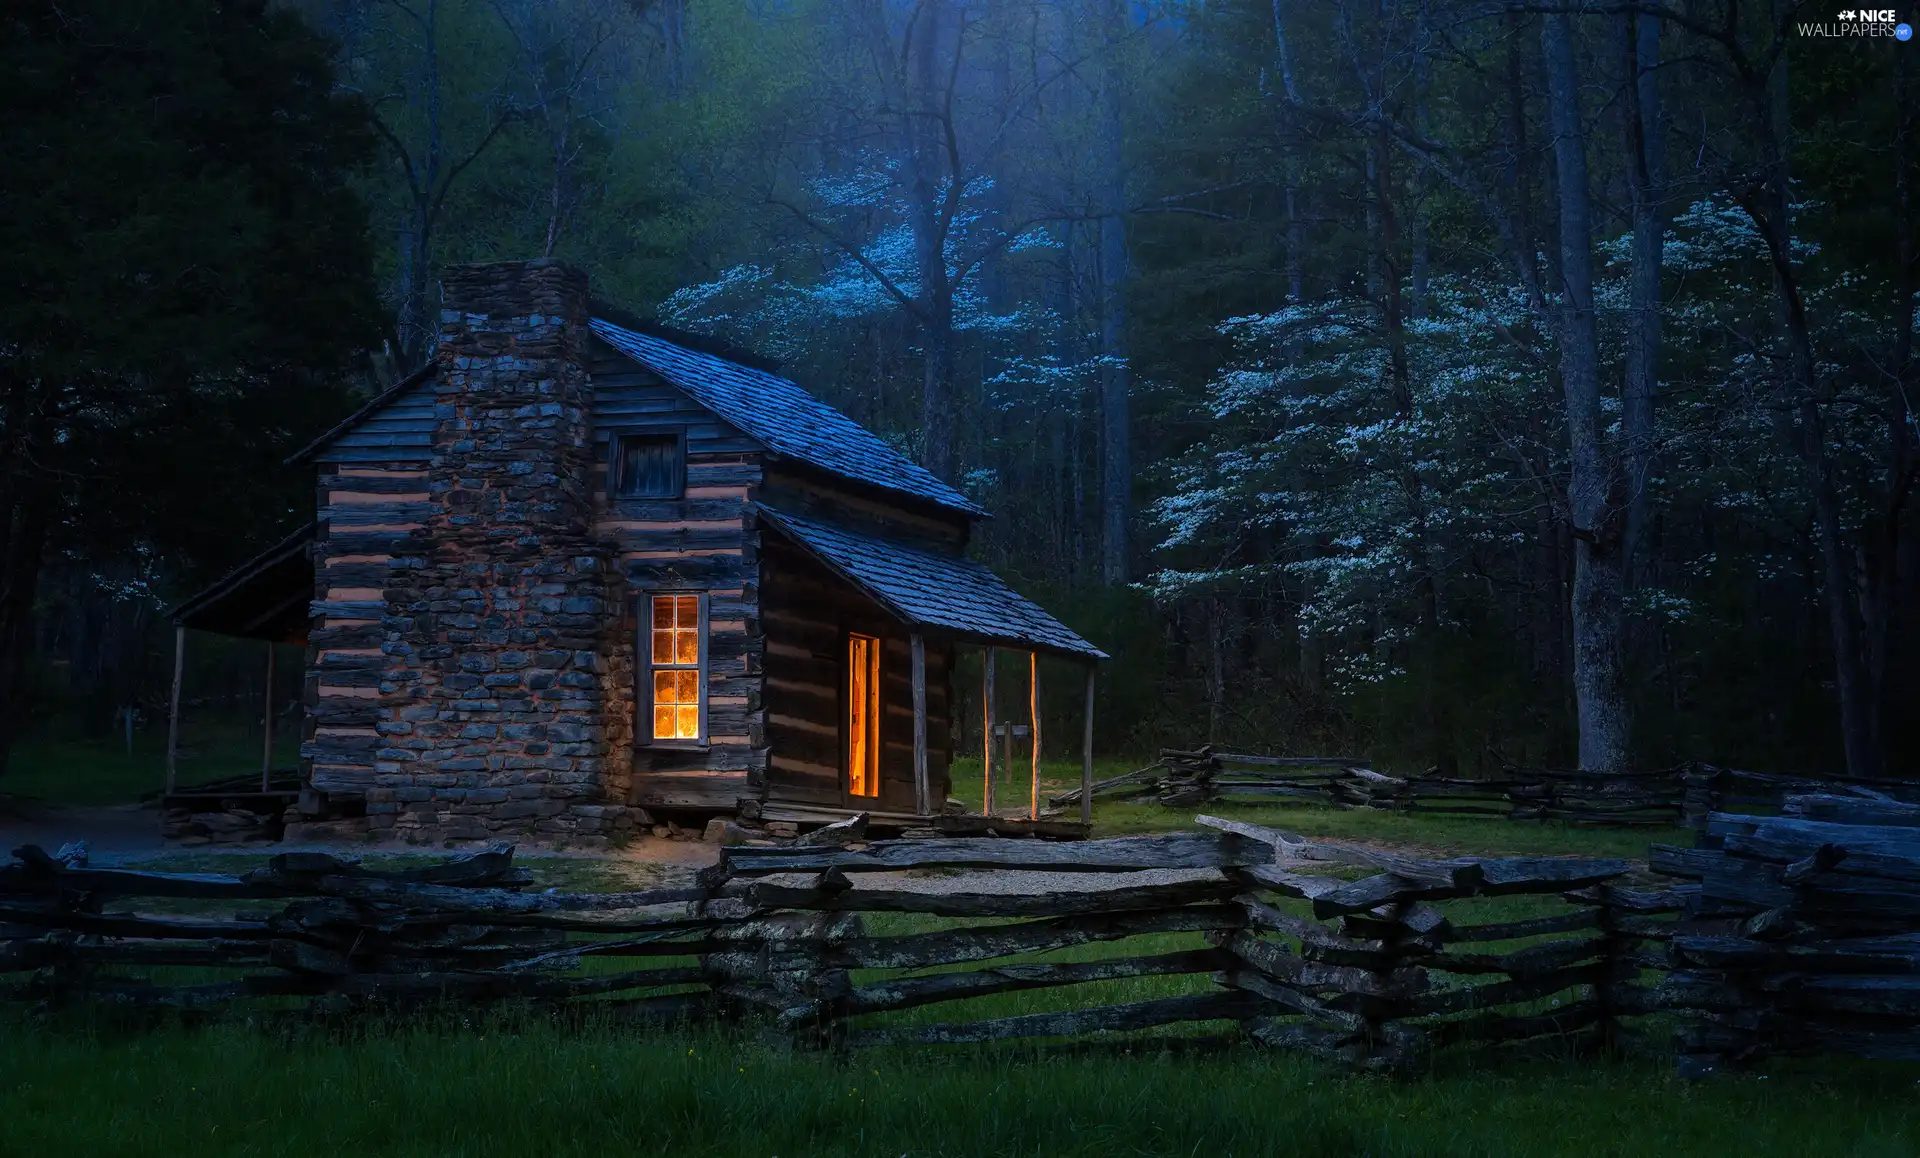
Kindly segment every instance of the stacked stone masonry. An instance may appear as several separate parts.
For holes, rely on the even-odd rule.
[[[594,847],[630,831],[640,813],[624,803],[624,777],[610,778],[605,673],[622,636],[622,584],[592,529],[594,464],[585,277],[557,263],[531,262],[457,268],[446,275],[429,460],[359,465],[321,476],[325,534],[317,561],[323,626],[314,631],[315,787],[362,788],[373,832],[426,842],[488,839],[499,834]]]

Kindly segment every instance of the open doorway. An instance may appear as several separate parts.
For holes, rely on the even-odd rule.
[[[848,796],[854,798],[874,798],[880,795],[879,755],[880,749],[879,657],[880,639],[867,635],[849,634],[847,655],[847,758],[846,783]]]

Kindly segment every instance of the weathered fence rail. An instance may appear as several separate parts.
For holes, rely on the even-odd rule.
[[[382,872],[322,854],[286,854],[241,875],[161,873],[70,866],[29,848],[0,877],[0,1000],[194,1008],[263,1000],[309,1009],[377,1008],[432,1000],[580,1005],[635,1019],[760,1016],[806,1040],[850,1046],[892,1042],[957,1043],[1211,1024],[1220,1031],[1369,1068],[1405,1068],[1455,1044],[1541,1039],[1592,1044],[1623,1036],[1623,1020],[1653,1007],[1638,977],[1687,891],[1626,888],[1627,862],[1544,858],[1424,860],[1300,838],[1257,826],[1203,817],[1209,831],[1064,843],[1011,839],[884,841],[847,847],[728,848],[721,864],[684,887],[602,895],[526,892],[531,878],[503,847],[418,869]]]
[[[1889,801],[1812,794],[1787,800],[1787,816],[1712,815],[1695,849],[1654,847],[1653,866],[1665,874],[1698,880],[1699,900],[1672,939],[1672,970],[1660,988],[1662,1004],[1685,1015],[1678,1043],[1684,1067],[1701,1072],[1774,1054],[1835,1053],[1890,1060],[1920,1060],[1920,808]]]
[[[1475,778],[1446,777],[1434,772],[1402,776],[1377,772],[1365,760],[1341,757],[1274,757],[1221,753],[1207,746],[1196,750],[1163,749],[1156,764],[1094,784],[1095,797],[1122,798],[1150,797],[1170,807],[1189,808],[1215,801],[1307,802],[1399,812],[1480,816],[1614,826],[1698,826],[1714,811],[1778,811],[1790,797],[1820,792],[1920,804],[1920,782],[1797,777],[1745,771],[1692,762],[1670,768],[1626,773],[1597,773],[1507,766],[1498,776]],[[1079,802],[1077,789],[1050,799],[1055,808]]]

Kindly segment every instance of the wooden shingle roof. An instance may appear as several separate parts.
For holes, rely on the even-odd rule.
[[[759,504],[762,522],[775,528],[882,605],[903,622],[983,642],[1047,651],[1082,659],[1106,659],[1107,655],[1010,587],[984,565],[963,557],[946,555],[870,536]]]
[[[595,317],[591,323],[594,333],[615,349],[642,364],[771,451],[849,479],[901,493],[975,516],[986,514],[981,507],[863,427],[786,378]]]

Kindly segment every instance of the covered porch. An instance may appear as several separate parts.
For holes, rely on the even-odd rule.
[[[863,533],[761,504],[760,526],[773,532],[772,559],[781,547],[794,549],[840,584],[857,592],[887,623],[887,631],[905,635],[906,705],[874,703],[872,715],[911,714],[910,795],[899,797],[905,808],[849,798],[836,803],[794,798],[775,776],[759,809],[761,818],[805,823],[836,820],[860,810],[877,822],[960,834],[1026,834],[1070,838],[1084,835],[1091,821],[1089,793],[1082,792],[1079,818],[1041,817],[1040,782],[1044,744],[1042,656],[1069,661],[1077,673],[1070,694],[1085,699],[1079,744],[1082,784],[1091,785],[1095,670],[1106,654],[1017,592],[977,561]],[[947,811],[947,789],[962,727],[950,684],[959,648],[978,648],[983,659],[978,749],[982,758],[982,808],[961,815]],[[855,664],[842,664],[838,722],[841,783],[856,782],[863,751],[858,739],[862,678]],[[1000,668],[1008,661],[1025,668],[1026,695],[1003,714],[998,697]],[[779,626],[769,618],[770,674],[778,671],[772,652]],[[1014,740],[1025,738],[1025,767],[1014,766]]]
[[[285,673],[276,670],[278,645],[306,647],[315,577],[310,553],[316,528],[310,523],[244,563],[172,610],[175,639],[169,706],[163,808],[205,810],[228,807],[276,814],[302,792],[302,773],[298,764],[275,763],[276,683],[285,683]],[[181,769],[183,695],[190,633],[204,633],[257,642],[264,675],[261,708],[263,731],[258,772],[188,782]]]

